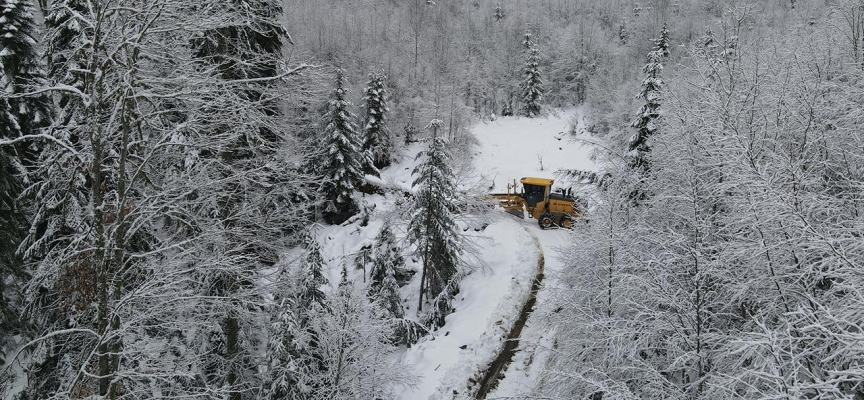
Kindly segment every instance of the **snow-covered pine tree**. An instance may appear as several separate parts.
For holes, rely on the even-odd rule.
[[[387,126],[387,114],[389,110],[387,106],[387,100],[385,84],[386,78],[380,71],[370,74],[365,93],[363,104],[365,111],[364,122],[363,149],[367,157],[371,156],[372,166],[367,162],[364,170],[366,174],[379,176],[379,169],[391,165],[394,148],[393,138]]]
[[[626,18],[624,18],[619,25],[619,31],[618,33],[619,37],[619,41],[621,45],[626,45],[630,37],[630,34]]]
[[[531,32],[526,32],[524,36],[523,44],[525,48],[526,60],[523,70],[523,78],[520,84],[520,92],[522,105],[521,112],[523,116],[530,117],[538,116],[541,112],[544,89],[539,66],[539,50],[536,44],[531,41]]]
[[[382,310],[384,318],[388,320],[392,328],[391,341],[394,345],[410,345],[414,343],[428,331],[423,326],[405,316],[404,305],[399,292],[399,286],[396,277],[396,269],[391,265],[384,267],[384,278],[377,290],[373,292],[375,301]]]
[[[506,14],[504,9],[501,3],[498,3],[495,8],[493,14],[494,19],[495,18],[496,22],[498,22],[506,18]]]
[[[390,222],[384,224],[376,238],[373,247],[373,255],[372,268],[370,272],[370,286],[375,290],[382,284],[386,276],[388,269],[392,269],[395,277],[395,271],[404,268],[404,259],[402,255],[402,249],[397,245],[395,236],[393,232]]]
[[[363,245],[360,250],[355,253],[354,260],[354,265],[355,269],[362,269],[364,276],[364,280],[366,275],[368,267],[372,262],[373,257],[372,250],[372,245]]]
[[[37,34],[32,0],[1,0],[0,6],[0,91],[3,95],[0,99],[0,140],[10,140],[33,134],[49,122],[51,106],[50,98],[46,95],[17,97],[46,84],[45,72],[36,48]],[[0,276],[8,277],[10,285],[21,272],[21,259],[16,255],[17,247],[26,235],[29,226],[25,210],[19,202],[26,183],[25,173],[39,155],[35,142],[18,142],[0,147],[0,226],[4,227],[0,233]],[[3,334],[15,332],[11,324],[13,320],[4,282],[0,282],[0,332],[0,353],[3,353]]]
[[[9,339],[19,333],[19,320],[18,316],[20,308],[20,300],[14,302],[13,299],[21,297],[16,294],[18,285],[23,279],[23,265],[20,258],[16,254],[17,246],[26,234],[29,224],[23,211],[18,205],[18,197],[22,190],[22,183],[18,175],[22,172],[16,166],[18,157],[12,152],[0,147],[0,226],[4,227],[0,231],[0,278],[0,312],[0,360],[5,358],[6,351]],[[0,140],[7,139],[0,135]],[[4,363],[0,361],[0,367]]]
[[[404,259],[401,248],[397,244],[391,225],[388,221],[382,228],[373,246],[374,255],[369,286],[371,296],[380,307],[393,326],[392,343],[399,345],[409,345],[416,342],[427,330],[416,322],[405,317],[404,306],[399,293],[399,282],[396,275],[401,275],[404,280]]]
[[[663,66],[661,61],[663,56],[662,50],[656,48],[647,55],[647,62],[643,69],[646,74],[645,78],[642,82],[642,86],[637,98],[644,101],[637,114],[637,118],[631,125],[638,130],[629,140],[627,158],[628,164],[632,169],[644,172],[650,170],[648,155],[651,150],[650,138],[658,132],[660,116],[660,104],[664,83],[662,77]]]
[[[524,52],[525,51],[527,51],[531,49],[534,45],[534,44],[532,40],[532,35],[530,31],[526,31],[523,36],[522,44]]]
[[[45,74],[36,50],[36,29],[31,0],[0,0],[0,91],[0,140],[11,140],[37,133],[37,129],[43,127],[49,122],[50,98],[46,95],[17,97],[45,84]],[[6,340],[19,332],[20,326],[16,311],[22,304],[12,304],[11,298],[19,298],[15,303],[20,303],[20,295],[12,295],[22,284],[23,268],[20,257],[16,254],[18,246],[26,235],[29,228],[27,211],[19,200],[27,183],[26,176],[27,169],[37,160],[38,151],[34,142],[19,142],[0,147],[0,227],[0,288],[0,357],[4,354]]]
[[[308,372],[308,366],[303,362],[308,350],[304,346],[307,341],[302,326],[302,318],[297,313],[295,298],[289,294],[279,296],[275,299],[277,303],[270,328],[267,352],[269,363],[269,380],[268,385],[265,389],[270,400],[293,399],[303,398],[299,395],[300,382]],[[283,290],[290,290],[290,288],[283,288]]]
[[[317,238],[317,230],[313,228],[308,231],[304,236],[303,241],[303,245],[305,252],[301,261],[302,289],[298,295],[299,299],[298,303],[302,307],[307,307],[312,303],[324,304],[324,294],[321,290],[322,286],[327,284],[327,280],[323,274],[325,263],[322,254],[321,246]]]
[[[668,25],[665,20],[661,28],[660,37],[657,39],[655,39],[655,48],[660,51],[663,57],[669,57],[670,53],[670,39],[669,34]]]
[[[92,35],[92,26],[83,25],[74,15],[81,15],[88,11],[86,2],[82,0],[58,0],[49,2],[48,12],[44,20],[46,31],[45,43],[46,47],[47,74],[51,83],[67,85],[81,90],[84,84],[86,65],[85,53],[86,43],[81,43],[87,35]],[[70,91],[59,91],[57,95],[58,112],[56,116],[57,120],[64,124],[74,123],[73,119],[80,118],[81,110],[81,99]],[[69,139],[78,140],[77,136]]]
[[[409,122],[405,125],[403,129],[405,137],[404,144],[407,145],[413,143],[415,139],[417,133],[417,129],[414,125]]]
[[[350,283],[348,276],[347,265],[344,259],[343,259],[341,263],[340,262],[341,266],[340,279],[339,286],[341,287]]]
[[[270,399],[316,399],[309,394],[315,389],[310,386],[310,374],[317,369],[319,359],[312,353],[317,345],[317,337],[310,327],[312,315],[329,309],[328,296],[320,289],[328,283],[323,274],[324,262],[321,252],[321,247],[317,239],[317,225],[313,226],[303,234],[301,244],[305,251],[295,269],[288,265],[281,266],[281,272],[275,286],[277,290],[274,296],[276,306],[273,313],[267,354],[270,372],[268,385],[264,388]]]
[[[355,117],[350,110],[351,104],[347,99],[347,92],[343,71],[337,71],[334,89],[331,96],[324,119],[325,148],[327,149],[323,163],[324,182],[320,189],[326,204],[323,214],[325,221],[332,224],[340,224],[358,212],[358,206],[354,197],[354,193],[364,182],[363,166],[366,159],[354,121]]]
[[[64,89],[51,91],[55,101],[54,114],[57,124],[45,132],[53,137],[67,143],[70,147],[58,146],[58,142],[34,144],[42,148],[34,176],[38,182],[32,190],[38,190],[45,201],[39,202],[33,211],[33,222],[39,226],[39,235],[30,235],[22,246],[25,258],[32,258],[46,250],[49,243],[61,241],[60,236],[68,236],[70,232],[80,229],[81,220],[76,219],[90,202],[85,182],[90,179],[86,168],[69,148],[80,150],[80,146],[88,146],[79,142],[86,136],[83,97],[75,92],[90,94],[93,90],[85,87],[85,76],[92,67],[86,65],[88,55],[92,54],[92,27],[73,16],[84,15],[90,11],[83,0],[59,0],[50,2],[49,11],[43,20],[46,30],[44,55],[47,62],[47,82],[43,82],[41,89],[52,86]],[[54,188],[47,177],[67,177],[67,186]],[[40,82],[37,78],[29,82],[34,86]]]
[[[5,95],[12,96],[31,92],[33,87],[43,87],[46,82],[45,70],[36,47],[36,38],[39,36],[34,19],[34,8],[32,0],[0,0],[0,19],[4,21],[0,25],[0,66],[2,70],[0,77],[0,89]],[[4,96],[3,112],[7,115],[0,119],[0,123],[4,124],[0,129],[6,137],[14,137],[35,133],[37,129],[45,126],[50,122],[51,100],[46,94],[7,98]],[[25,146],[17,146],[28,164],[36,160],[32,150],[28,151]]]
[[[449,164],[451,157],[447,149],[447,141],[437,132],[443,127],[443,122],[437,119],[430,122],[427,128],[433,130],[427,149],[417,155],[426,159],[411,172],[416,177],[412,184],[419,189],[414,197],[413,208],[409,224],[409,239],[416,247],[423,264],[421,278],[418,312],[422,311],[424,303],[431,305],[423,319],[430,325],[443,326],[444,317],[451,312],[451,300],[458,291],[458,284],[461,277],[461,256],[463,249],[462,237],[454,222],[453,211],[457,209],[454,196],[458,193],[453,172]]]
[[[380,303],[389,318],[402,319],[405,315],[402,301],[398,291],[398,285],[395,278],[395,271],[391,264],[384,268],[384,277],[376,294],[376,298]]]

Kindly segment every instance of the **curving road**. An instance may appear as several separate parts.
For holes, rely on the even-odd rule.
[[[539,253],[535,275],[528,297],[521,310],[518,318],[515,322],[508,335],[503,347],[497,356],[484,372],[474,399],[485,399],[488,394],[496,387],[499,381],[503,378],[502,374],[507,368],[511,362],[518,346],[522,331],[525,326],[526,322],[533,311],[536,300],[537,293],[544,278],[545,258],[543,251],[538,238],[533,232],[526,228],[526,230],[532,237]]]

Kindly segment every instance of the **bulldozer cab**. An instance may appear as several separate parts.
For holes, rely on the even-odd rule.
[[[554,182],[552,179],[540,178],[533,178],[527,177],[521,179],[526,207],[530,208],[534,208],[547,201],[551,187]]]
[[[533,208],[537,206],[538,203],[542,203],[545,201],[546,193],[546,188],[542,186],[535,185],[529,184],[523,184],[524,196],[527,207]]]

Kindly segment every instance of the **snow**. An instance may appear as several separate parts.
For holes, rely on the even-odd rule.
[[[500,117],[493,121],[480,123],[474,127],[473,132],[480,143],[474,155],[475,165],[489,185],[494,185],[493,192],[505,192],[507,183],[528,176],[554,178],[555,171],[562,169],[594,170],[594,164],[591,160],[591,148],[576,141],[577,137],[568,134],[572,118],[578,121],[577,132],[584,131],[585,121],[577,108],[555,112],[545,117],[532,118],[516,117]]]
[[[484,229],[482,236],[490,240],[483,243],[482,258],[487,265],[464,278],[460,286],[460,293],[454,305],[456,311],[448,316],[444,327],[406,351],[402,359],[403,364],[412,365],[420,375],[421,382],[417,387],[403,392],[400,399],[446,398],[448,393],[462,392],[466,389],[469,377],[476,376],[496,355],[528,294],[535,269],[538,254],[530,234],[515,221],[504,218]]]
[[[499,383],[498,387],[489,393],[486,399],[511,398],[529,398],[530,392],[539,380],[546,362],[551,354],[553,346],[552,340],[554,332],[544,330],[543,314],[537,311],[530,316],[522,333],[519,345],[512,362],[504,373],[504,377]],[[542,310],[549,297],[552,287],[558,284],[556,277],[562,269],[563,264],[557,255],[557,249],[567,244],[567,232],[562,230],[542,230],[537,226],[532,226],[531,230],[538,238],[545,256],[545,278],[541,289],[538,293],[534,310]]]
[[[27,365],[26,361],[31,355],[26,353],[20,356],[25,360],[20,359],[13,362],[13,358],[18,355],[16,351],[10,351],[4,355],[0,355],[2,358],[0,365],[0,372],[4,378],[8,377],[12,377],[11,381],[4,382],[0,381],[0,389],[6,389],[5,399],[13,399],[26,388],[26,375],[23,370],[23,365]],[[16,335],[11,338],[14,344],[9,348],[16,349],[24,345],[25,340],[21,335]],[[5,367],[9,370],[4,371]]]

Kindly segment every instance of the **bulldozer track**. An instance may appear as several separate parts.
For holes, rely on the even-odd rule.
[[[522,332],[529,317],[533,311],[536,301],[536,296],[544,277],[545,257],[538,239],[531,231],[526,228],[526,230],[532,237],[537,248],[539,256],[537,261],[536,272],[532,282],[528,298],[523,305],[518,317],[507,336],[503,347],[494,360],[489,365],[486,371],[482,372],[482,378],[474,398],[479,400],[486,399],[489,393],[496,388],[508,366],[511,364],[520,340]]]

